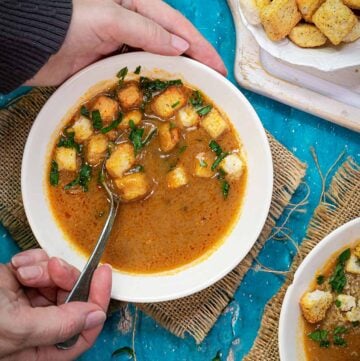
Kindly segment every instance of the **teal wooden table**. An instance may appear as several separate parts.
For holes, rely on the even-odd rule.
[[[139,312],[136,325],[135,346],[138,361],[211,361],[219,349],[223,361],[241,360],[251,347],[257,334],[263,310],[266,303],[277,291],[284,281],[283,277],[250,269],[235,295],[234,299],[225,310],[208,336],[202,344],[198,345],[189,337],[178,339],[160,327],[149,317]],[[305,213],[294,214],[288,224],[292,231],[292,237],[299,243],[305,234],[308,223],[314,209],[318,203],[321,190],[321,184],[319,175],[310,152],[310,147],[315,147],[322,169],[326,171],[342,151],[360,161],[360,135],[334,125],[323,120],[240,88],[254,107],[264,125],[272,134],[298,157],[309,165],[305,180],[311,191]],[[178,9],[188,17],[219,51],[229,70],[229,79],[236,85],[233,73],[233,67],[235,51],[235,32],[231,14],[225,0],[207,0],[205,5],[203,0],[168,0],[168,3]],[[127,321],[121,323],[119,311],[108,319],[103,331],[93,348],[78,359],[82,361],[98,361],[111,360],[111,355],[114,350],[123,346],[132,346],[134,307],[129,307],[126,312]],[[266,266],[281,270],[288,269],[295,251],[291,243],[273,240],[269,240],[262,251],[259,260]],[[6,262],[19,250],[4,229],[0,229],[0,234],[3,238],[0,244],[0,262]],[[306,186],[301,186],[295,196],[295,202],[303,198],[306,192]],[[22,89],[8,97],[0,97],[0,105],[4,103],[26,89]],[[122,361],[129,358],[124,355],[113,359]]]

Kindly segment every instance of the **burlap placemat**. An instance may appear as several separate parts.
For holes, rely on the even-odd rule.
[[[291,153],[271,136],[268,133],[274,164],[274,192],[270,212],[263,230],[257,242],[247,256],[236,268],[220,281],[207,289],[192,296],[169,302],[137,305],[139,308],[150,315],[160,324],[176,335],[182,337],[187,333],[193,336],[197,342],[201,342],[207,334],[225,307],[232,298],[243,277],[251,265],[266,241],[272,229],[300,183],[305,173],[305,166]],[[53,88],[37,88],[6,109],[0,110],[0,140],[2,144],[0,151],[0,181],[2,186],[0,190],[0,220],[23,250],[38,246],[27,222],[21,199],[20,174],[22,155],[27,136],[33,121],[41,108],[54,90]]]
[[[280,360],[278,348],[278,334],[279,320],[282,303],[287,289],[292,282],[294,274],[296,270],[301,262],[301,256],[304,257],[327,235],[335,229],[351,220],[360,216],[360,166],[353,159],[348,158],[339,169],[334,177],[324,198],[315,211],[313,217],[310,222],[307,234],[300,247],[299,253],[295,258],[285,283],[278,293],[272,298],[266,306],[258,336],[251,351],[244,359],[244,361],[276,361]]]

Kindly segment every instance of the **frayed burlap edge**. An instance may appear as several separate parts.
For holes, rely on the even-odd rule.
[[[360,167],[353,159],[349,157],[338,170],[331,183],[328,191],[325,195],[325,200],[319,204],[314,213],[313,217],[310,222],[307,234],[300,247],[300,252],[295,258],[291,267],[291,271],[288,276],[285,283],[277,294],[270,300],[265,309],[258,336],[250,352],[244,359],[244,361],[257,361],[261,360],[272,361],[276,361],[280,360],[278,348],[278,326],[281,309],[281,306],[287,289],[292,282],[296,270],[300,264],[302,257],[306,256],[324,237],[340,226],[360,216]]]

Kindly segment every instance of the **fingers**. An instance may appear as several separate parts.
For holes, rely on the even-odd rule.
[[[158,24],[171,33],[174,34],[187,41],[190,45],[186,53],[193,58],[213,68],[225,76],[227,71],[223,62],[216,50],[213,47],[185,17],[179,12],[160,0],[155,0],[151,1],[145,0],[134,0],[130,3],[133,8],[135,3],[136,11],[143,16],[151,19]],[[123,6],[127,6],[127,2],[123,2]]]
[[[41,249],[32,249],[19,253],[12,258],[11,263],[15,268],[32,265],[42,261],[47,261],[49,258],[45,251]]]
[[[155,22],[134,12],[118,6],[116,15],[119,20],[116,22],[115,31],[115,37],[118,42],[125,43],[133,47],[140,48],[147,51],[163,55],[179,55],[185,52],[189,47],[189,43],[180,37],[167,31]]]

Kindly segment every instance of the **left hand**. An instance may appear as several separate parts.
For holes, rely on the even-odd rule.
[[[106,265],[100,266],[95,272],[92,280],[88,302],[71,302],[63,305],[64,300],[79,276],[79,271],[62,260],[57,258],[49,258],[43,250],[37,249],[20,253],[13,258],[11,263],[6,265],[0,263],[0,361],[67,361],[72,360],[91,347],[101,330],[106,317],[106,312],[110,298],[111,284],[111,268]],[[68,339],[78,333],[80,333],[79,341],[69,350],[59,350],[53,345]]]

